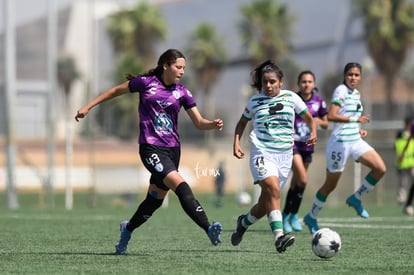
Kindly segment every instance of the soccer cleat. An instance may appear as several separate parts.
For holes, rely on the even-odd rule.
[[[414,208],[411,206],[406,206],[405,208],[404,206],[403,213],[407,215],[412,216],[414,215]]]
[[[286,235],[282,235],[275,241],[275,245],[276,249],[279,253],[283,253],[286,249],[286,248],[290,246],[294,243],[295,239],[295,237],[294,236]]]
[[[242,241],[243,235],[247,229],[242,224],[242,220],[244,217],[244,215],[240,215],[237,220],[237,225],[236,230],[232,233],[231,240],[231,244],[234,246],[236,246]]]
[[[297,214],[291,214],[289,218],[289,220],[291,227],[294,231],[302,231],[302,226],[300,222]]]
[[[128,243],[131,237],[131,232],[126,229],[126,227],[129,221],[124,221],[120,223],[120,238],[115,246],[116,250],[116,254],[121,255],[126,253]]]
[[[283,225],[283,230],[285,234],[291,233],[292,231],[292,227],[290,223],[290,216],[288,213],[287,215],[283,213],[282,215]]]
[[[364,209],[360,200],[358,199],[353,195],[351,195],[346,201],[346,202],[348,205],[348,206],[352,207],[356,210],[357,214],[363,218],[368,218],[369,216],[368,212]]]
[[[319,227],[316,219],[312,218],[308,213],[304,218],[303,221],[308,227],[311,234],[313,234],[320,229],[319,228]]]
[[[221,244],[221,239],[220,234],[222,230],[222,226],[221,224],[217,222],[213,222],[209,227],[207,233],[210,240],[213,245],[218,245],[220,242]]]

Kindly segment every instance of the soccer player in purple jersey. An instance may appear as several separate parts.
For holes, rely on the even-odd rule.
[[[160,56],[156,67],[145,73],[137,76],[127,75],[127,81],[111,88],[99,95],[77,111],[75,119],[84,118],[93,107],[112,98],[130,93],[139,93],[139,104],[138,108],[139,118],[139,154],[144,165],[151,174],[147,195],[129,221],[120,222],[120,237],[115,246],[117,254],[125,254],[132,232],[146,222],[162,204],[165,197],[170,189],[175,192],[184,210],[191,219],[206,232],[212,244],[217,246],[221,241],[220,234],[222,230],[221,224],[217,222],[210,224],[207,216],[203,208],[195,198],[190,187],[178,172],[180,157],[180,142],[177,130],[178,115],[181,108],[185,109],[196,128],[203,130],[222,129],[223,121],[219,118],[212,120],[205,119],[198,110],[195,100],[189,90],[179,82],[185,71],[186,60],[183,54],[175,49],[169,49]]]
[[[293,172],[290,185],[285,202],[285,206],[282,213],[283,219],[283,225],[284,233],[289,233],[293,231],[301,231],[302,227],[297,214],[301,204],[304,191],[308,181],[307,171],[309,166],[312,161],[312,155],[314,151],[314,145],[308,145],[306,142],[310,134],[310,130],[306,122],[298,115],[296,115],[294,125],[295,133],[294,137],[293,158],[292,168]],[[327,129],[328,125],[327,114],[328,113],[325,101],[320,96],[316,94],[315,77],[314,73],[309,70],[301,72],[298,77],[297,84],[299,88],[298,94],[305,102],[309,111],[317,124],[323,129]]]

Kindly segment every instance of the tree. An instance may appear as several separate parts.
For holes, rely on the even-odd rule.
[[[114,45],[117,54],[126,52],[140,58],[144,61],[145,66],[152,64],[155,58],[155,45],[165,38],[166,30],[166,23],[162,15],[161,10],[156,6],[143,2],[138,4],[131,10],[122,10],[110,16],[107,29]]]
[[[122,10],[110,16],[107,27],[108,33],[112,41],[117,56],[117,60],[114,72],[114,80],[120,83],[126,80],[125,76],[127,73],[136,74],[152,67],[156,56],[156,45],[165,38],[166,30],[166,23],[158,7],[144,2],[137,4],[132,10],[128,9]],[[102,126],[109,124],[109,133],[117,136],[123,139],[129,139],[136,136],[137,128],[137,98],[132,99],[129,97],[120,97],[111,102],[110,108],[104,103],[98,107],[97,121]],[[111,114],[111,112],[117,114],[111,117],[110,123],[104,123]],[[110,111],[108,114],[108,107]]]
[[[188,45],[186,52],[191,63],[191,67],[194,73],[194,76],[197,83],[196,87],[201,87],[204,97],[202,110],[206,117],[210,119],[213,119],[215,115],[214,105],[212,102],[212,96],[211,94],[212,88],[216,82],[226,62],[226,51],[223,45],[223,39],[217,35],[215,28],[211,24],[205,23],[200,23],[190,35]],[[212,152],[213,131],[206,131],[204,134],[210,148],[209,152]]]
[[[188,45],[186,52],[191,65],[190,67],[194,73],[195,80],[197,84],[196,86],[200,87],[204,95],[204,104],[202,110],[206,115],[206,116],[211,118],[214,114],[209,111],[213,109],[213,105],[211,102],[211,91],[218,78],[221,71],[225,67],[227,54],[223,44],[223,38],[219,37],[216,32],[213,25],[206,23],[200,23],[190,35]]]
[[[72,154],[72,135],[70,130],[71,113],[70,94],[72,85],[74,81],[80,77],[80,75],[75,63],[74,57],[67,55],[63,55],[58,58],[57,70],[57,74],[58,82],[63,89],[65,97],[65,123],[66,127],[65,136],[65,160],[66,172],[65,205],[66,209],[73,209],[73,192],[71,182],[71,173],[70,173]]]
[[[282,57],[290,51],[290,46],[289,42],[291,34],[292,23],[294,18],[290,14],[286,5],[281,4],[276,0],[253,0],[251,4],[248,4],[241,7],[241,11],[243,19],[240,25],[241,34],[247,53],[250,58],[250,61],[254,66],[268,59],[278,62],[282,59]]]
[[[412,1],[400,0],[359,0],[353,2],[360,10],[363,18],[366,42],[368,50],[378,70],[385,80],[386,101],[392,104],[386,104],[386,112],[389,117],[392,113],[393,103],[392,95],[395,78],[407,57],[408,50],[414,41],[414,4]]]
[[[77,68],[75,63],[75,59],[71,56],[67,55],[62,55],[58,58],[57,71],[57,75],[58,81],[61,86],[63,89],[65,97],[68,97],[70,94],[71,88],[74,81],[80,77],[80,74]]]
[[[97,124],[104,126],[107,130],[107,134],[119,137],[124,140],[127,140],[137,136],[138,131],[137,126],[137,117],[138,95],[134,94],[131,97],[119,97],[107,102],[103,102],[99,107],[97,111]],[[113,76],[116,82],[119,83],[126,81],[125,74],[124,72],[141,72],[145,69],[141,60],[132,54],[126,53],[121,54],[117,62],[116,69]]]

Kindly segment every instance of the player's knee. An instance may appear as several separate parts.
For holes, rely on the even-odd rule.
[[[387,169],[385,165],[381,165],[375,169],[375,174],[379,176],[378,177],[382,178],[385,174],[387,170]]]

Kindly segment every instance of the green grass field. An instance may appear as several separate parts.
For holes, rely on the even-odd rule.
[[[329,260],[318,259],[311,250],[311,236],[307,230],[294,234],[296,238],[295,244],[282,254],[276,252],[267,220],[263,219],[250,228],[241,244],[234,248],[230,243],[230,237],[238,215],[248,210],[241,209],[235,204],[234,195],[228,195],[225,199],[223,208],[214,208],[212,195],[197,195],[211,219],[219,221],[223,224],[222,244],[216,247],[212,246],[204,232],[200,229],[184,214],[175,196],[170,196],[169,208],[162,208],[145,224],[135,232],[130,242],[127,254],[120,256],[114,255],[114,246],[119,234],[119,222],[130,217],[136,209],[136,204],[121,207],[112,196],[98,197],[98,207],[89,208],[86,197],[77,197],[74,210],[64,210],[62,200],[57,199],[54,209],[36,207],[36,197],[20,198],[23,202],[20,209],[12,211],[5,208],[0,208],[0,274],[218,274],[414,274],[414,218],[403,215],[400,206],[393,202],[379,207],[372,204],[365,205],[371,216],[367,221],[357,217],[353,210],[343,205],[336,207],[326,207],[321,213],[319,222],[321,227],[330,227],[338,232],[342,239],[342,248],[339,254]],[[304,203],[300,213],[302,217],[310,203]]]

